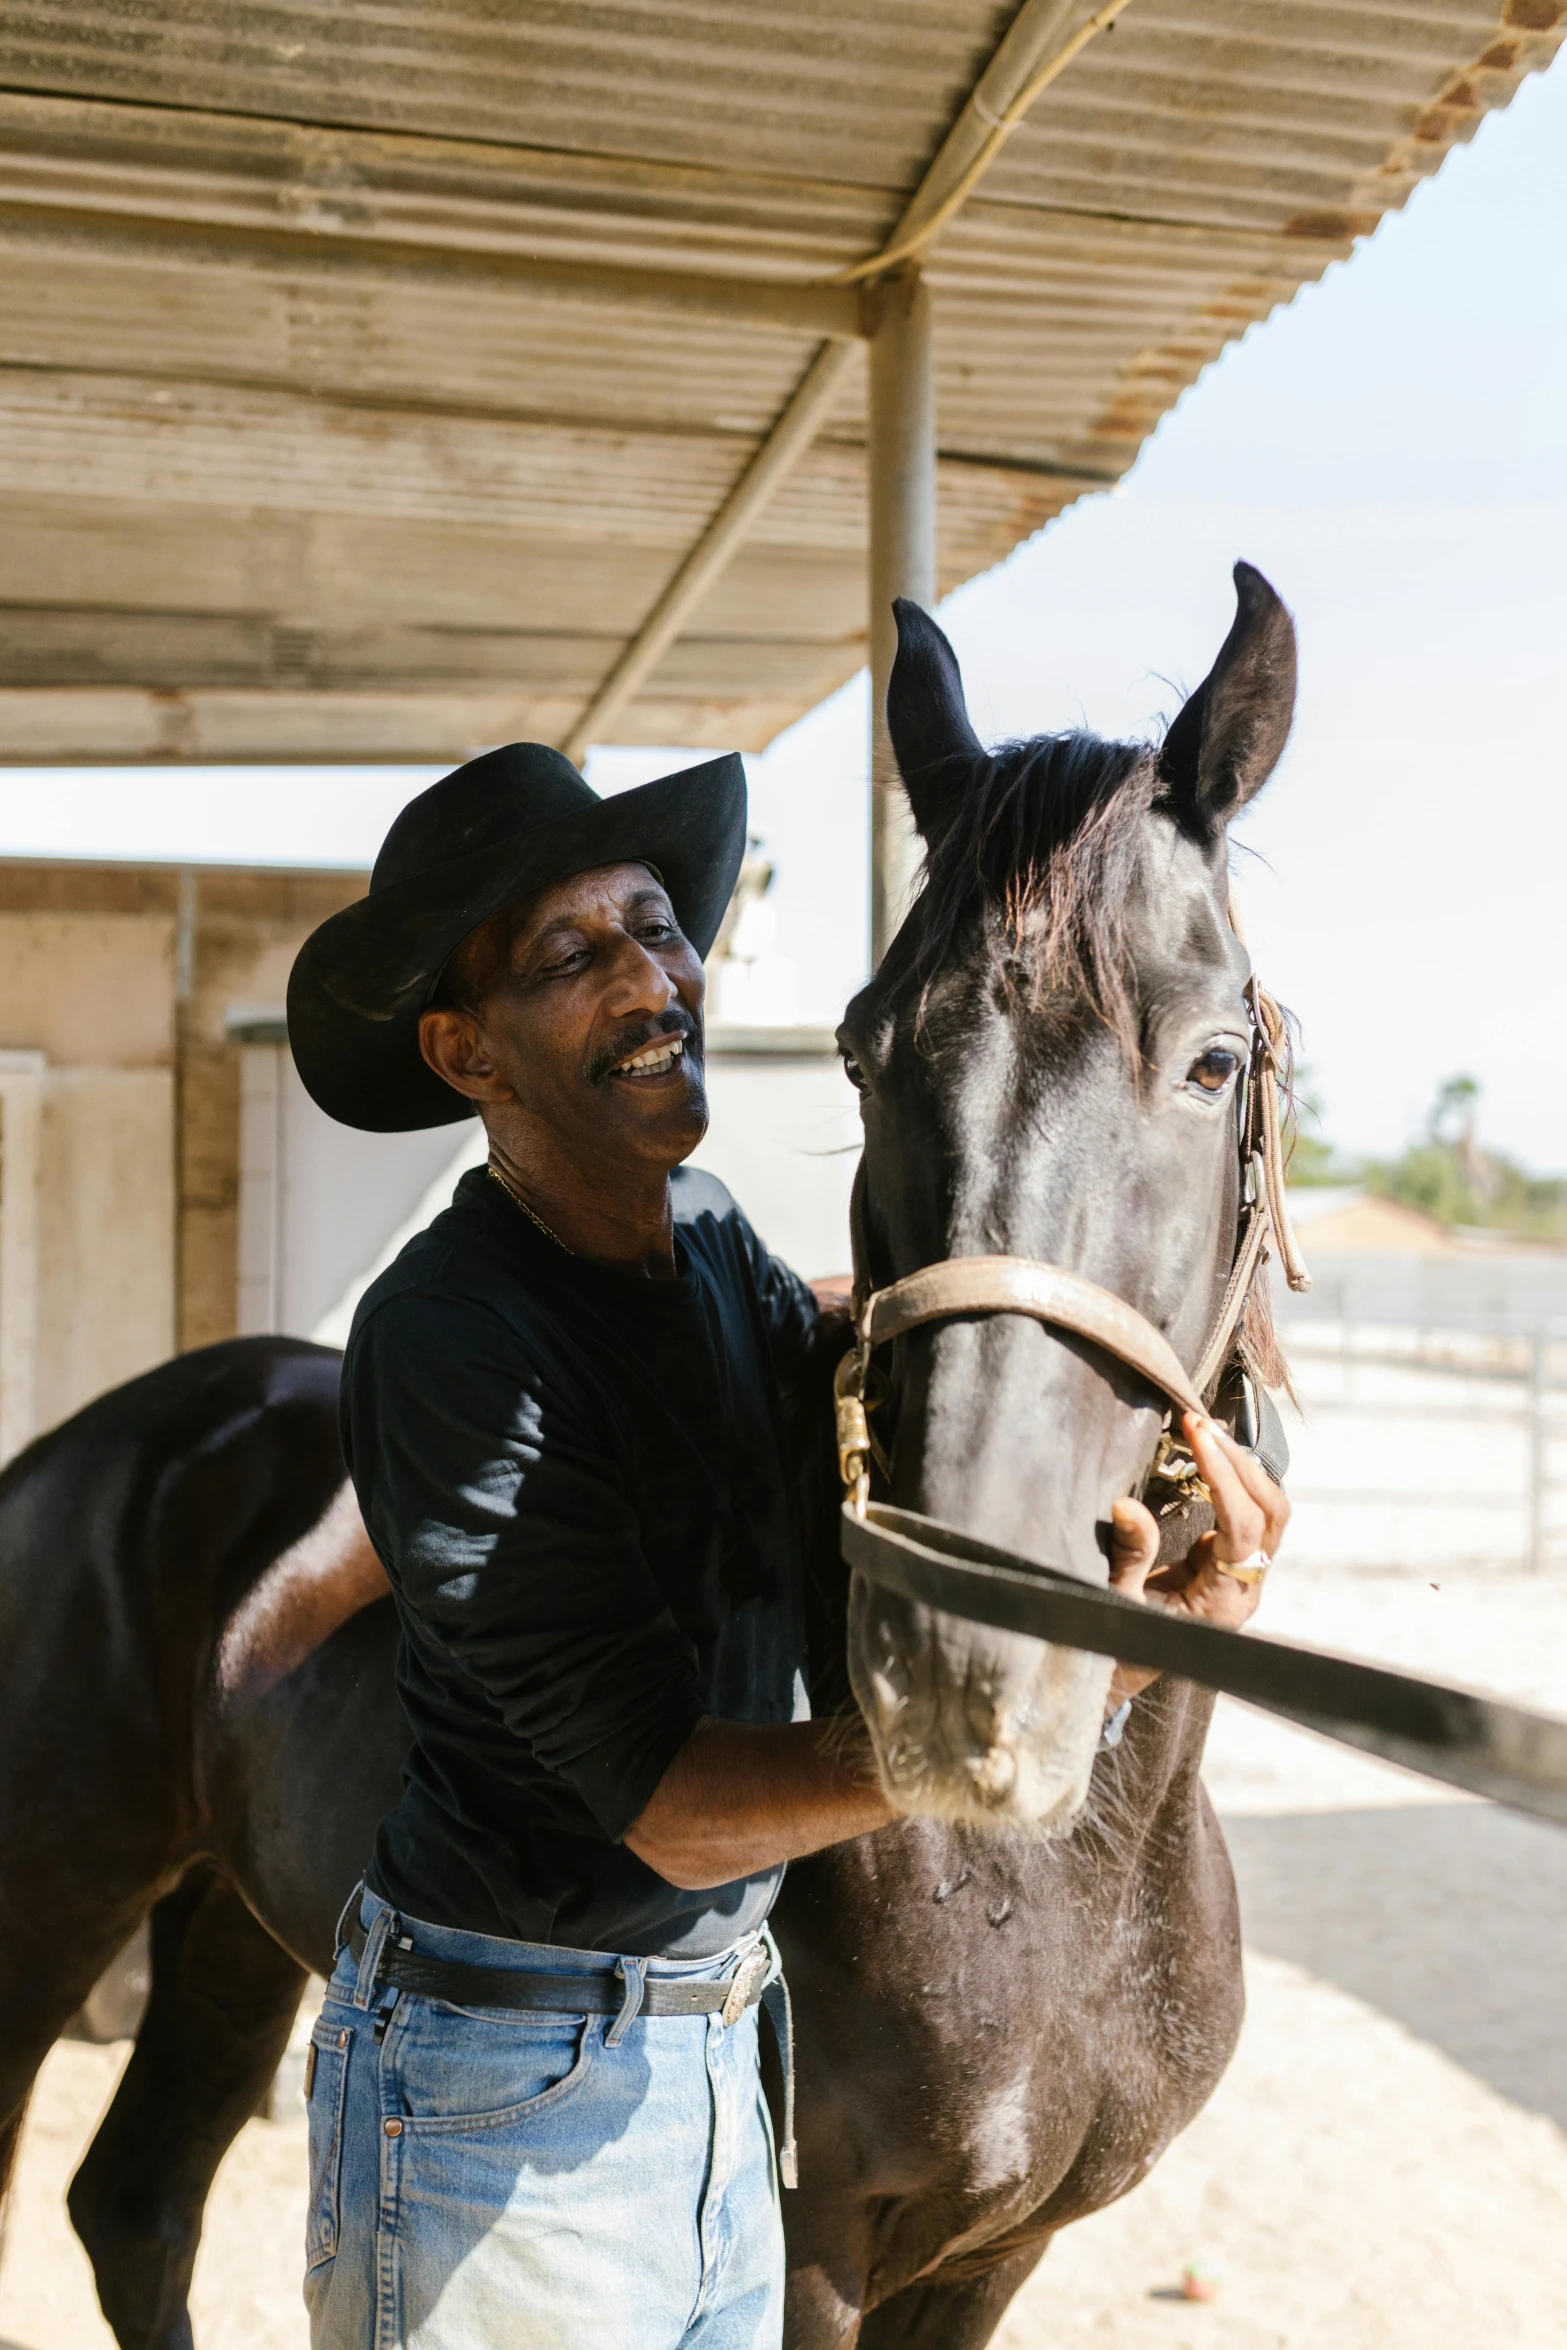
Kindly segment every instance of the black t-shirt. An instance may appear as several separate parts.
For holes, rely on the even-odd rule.
[[[689,1169],[674,1175],[676,1279],[636,1279],[573,1256],[536,1229],[495,1181],[479,1169],[462,1178],[452,1204],[368,1290],[355,1317],[343,1374],[343,1447],[369,1533],[391,1581],[400,1623],[398,1685],[412,1735],[401,1802],[380,1825],[368,1874],[373,1889],[409,1915],[492,1935],[639,1955],[710,1956],[765,1919],[782,1870],[696,1893],[670,1887],[621,1843],[701,1715],[760,1724],[806,1715],[799,1514],[784,1441],[782,1395],[804,1366],[818,1315],[812,1292],[766,1250],[719,1182]]]

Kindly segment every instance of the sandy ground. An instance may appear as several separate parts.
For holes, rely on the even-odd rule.
[[[1209,2108],[1134,2197],[1065,2233],[1015,2302],[997,2341],[1002,2350],[1309,2350],[1567,2350],[1567,1835],[1430,1786],[1224,1704],[1211,1743],[1209,1781],[1226,1819],[1246,1917],[1250,2011],[1239,2055]],[[1268,1628],[1489,1685],[1567,1712],[1567,1572],[1534,1579],[1499,1573],[1417,1579],[1280,1570],[1269,1596]],[[113,2350],[61,2200],[126,2051],[62,2044],[50,2058],[34,2102],[0,2274],[0,2350]],[[212,2198],[193,2299],[198,2350],[305,2350],[297,2283],[305,2136],[298,2116],[249,2124],[227,2160]],[[1179,2298],[1182,2269],[1195,2259],[1221,2278],[1217,2300],[1198,2307]]]

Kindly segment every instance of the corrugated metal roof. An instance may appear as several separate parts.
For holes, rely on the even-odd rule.
[[[1013,13],[986,0],[909,0],[898,10],[826,0],[508,5],[490,0],[14,0],[0,37],[0,757],[450,755],[504,732],[568,729],[758,446],[816,348],[810,334],[736,319],[594,305],[505,274],[543,261],[820,283],[886,239]],[[1045,92],[925,262],[937,319],[942,584],[983,569],[1088,486],[1116,478],[1160,415],[1224,343],[1339,257],[1557,46],[1564,10],[1552,0],[1426,0],[1353,8],[1323,0],[1133,0]],[[615,730],[621,738],[758,743],[858,665],[864,637],[864,368],[851,367],[819,441]]]

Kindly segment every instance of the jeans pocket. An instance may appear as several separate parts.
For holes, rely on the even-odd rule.
[[[323,2016],[313,2027],[307,2064],[308,2164],[308,2203],[306,2233],[306,2269],[311,2269],[335,2257],[338,2245],[340,2184],[348,2068],[354,2032],[351,2028],[340,2026]]]
[[[502,2127],[552,2107],[580,2085],[587,2073],[597,2035],[585,2016],[548,2012],[513,2012],[461,2008],[417,1997],[408,2001],[396,2050],[396,2093],[407,2128],[417,2133]]]

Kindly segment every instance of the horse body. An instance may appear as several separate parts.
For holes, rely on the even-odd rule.
[[[6,1935],[0,1954],[0,2110],[17,2119],[36,2063],[136,1923],[152,1910],[153,1991],[138,2045],[70,2198],[111,2322],[126,2350],[185,2350],[186,2301],[205,2197],[218,2162],[277,2067],[307,1970],[329,1971],[337,1913],[397,1786],[404,1731],[391,1691],[396,1619],[364,1568],[356,1520],[345,1527],[336,1434],[337,1356],[287,1340],[250,1340],[183,1358],[93,1406],[14,1464],[0,1485],[7,1691],[36,1692],[31,1716],[0,1744]],[[979,2346],[1056,2227],[1127,2190],[1203,2101],[1227,2059],[1239,2021],[1233,1901],[1222,1851],[1196,1777],[1208,1701],[1172,1684],[1107,1761],[1103,1818],[1056,1844],[917,1818],[791,1867],[775,1918],[797,2007],[802,2188],[787,2198],[793,2350],[912,2344],[935,2322],[944,2350]]]
[[[1059,1846],[923,1818],[792,1867],[776,1923],[799,2013],[802,2189],[786,2213],[791,2278],[788,2341],[799,2350],[922,2344],[977,2350],[1057,2228],[1127,2192],[1200,2108],[1226,2065],[1240,2025],[1239,1935],[1227,1857],[1195,1775],[1211,1702],[1187,1687],[1139,1724],[1138,1748],[1116,1758],[1136,1830],[1103,1821]]]
[[[152,1910],[153,1991],[135,2052],[70,2197],[122,2350],[190,2350],[187,2291],[210,2177],[277,2065],[307,1969],[329,1970],[337,1915],[396,1789],[404,1732],[393,1689],[394,1613],[341,1481],[334,1354],[288,1340],[243,1340],[183,1358],[104,1398],[14,1462],[0,1483],[0,1915],[0,2172],[41,2056],[138,1919]],[[786,2198],[789,2350],[980,2350],[1054,2229],[1128,2191],[1212,2091],[1240,2027],[1239,1935],[1227,1858],[1197,1775],[1211,1701],[1173,1682],[1140,1699],[1119,1750],[1097,1751],[1106,1665],[847,1586],[832,1507],[815,1509],[814,1686],[831,1694],[846,1657],[886,1775],[919,1815],[790,1867],[774,1920],[796,2002],[802,2186]],[[1125,1293],[1191,1352],[1227,1267],[1234,1174],[1206,1104],[1150,1100],[1100,1006],[1032,1004],[994,954],[995,908],[982,894],[946,927],[934,967],[921,966],[919,921],[850,1016],[849,1044],[867,1093],[865,1235],[875,1276],[983,1246],[1055,1255]],[[1055,1334],[1004,1320],[960,1322],[898,1343],[885,1402],[896,1496],[1103,1581],[1093,1527],[1145,1470],[1158,1417],[1137,1382]],[[1123,840],[1144,1062],[1157,1072],[1236,1013],[1220,851],[1146,794]],[[968,744],[931,680],[945,645],[917,642],[893,728],[938,881]],[[1237,623],[1191,747],[1195,775],[1249,641]],[[817,1479],[828,1430],[824,1397],[805,1413]]]

